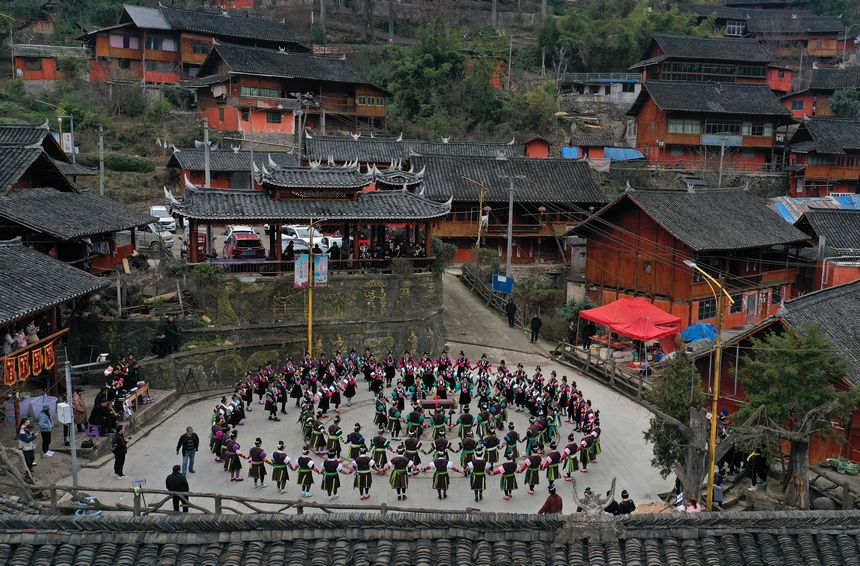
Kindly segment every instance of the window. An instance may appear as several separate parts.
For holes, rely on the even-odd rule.
[[[604,94],[606,95],[610,95],[611,93],[611,87],[610,85],[606,85],[605,87],[604,85]]]
[[[820,41],[816,41],[816,48],[820,49],[822,46],[822,41],[818,40]]]
[[[358,105],[366,105],[367,103],[367,98],[364,96],[358,96],[357,100]]]
[[[643,272],[646,273],[650,273],[651,271],[651,262],[649,261],[644,261],[643,264]]]
[[[147,36],[145,39],[145,48],[148,50],[171,51],[176,51],[176,41],[171,38],[166,38],[154,36]]]
[[[779,69],[778,72],[778,77],[781,78],[785,78],[786,74],[786,73],[785,69]]]
[[[735,294],[731,296],[733,302],[730,307],[730,313],[738,313],[743,311],[743,294]]]
[[[119,68],[122,69],[126,70],[130,69],[131,65],[131,61],[127,59],[119,59],[118,64]]]
[[[631,83],[625,82],[626,83],[622,83],[622,92],[627,93],[634,93],[636,84],[635,83]]]
[[[830,164],[831,160],[827,157],[822,155],[814,154],[808,154],[807,160],[809,164],[816,164],[823,165]]]
[[[277,111],[266,111],[266,122],[270,124],[278,124],[282,123],[282,114]]]
[[[762,78],[766,77],[767,69],[763,66],[739,66],[737,70],[737,75],[745,77],[757,77]]]
[[[249,110],[247,109],[241,109],[240,112],[240,116],[242,121],[249,121]]]
[[[381,97],[377,97],[376,100],[376,105],[379,106],[384,106],[385,104],[385,99]]]
[[[670,118],[668,122],[668,133],[699,134],[701,131],[701,122],[698,120]]]
[[[736,135],[741,134],[741,128],[742,126],[740,122],[725,122],[705,122],[705,134]]]
[[[745,22],[741,20],[728,20],[726,24],[725,34],[731,36],[742,36],[745,31]]]
[[[30,71],[43,71],[42,58],[36,59],[25,59],[24,66],[25,70]]]
[[[114,48],[135,49],[139,49],[139,41],[138,37],[122,35],[120,34],[110,34],[109,39],[110,47]]]
[[[782,300],[782,291],[781,287],[774,287],[771,291],[771,305],[777,305],[781,304]]]
[[[240,86],[240,92],[241,96],[254,97],[263,97],[278,98],[280,95],[280,91],[275,88],[252,87],[246,86]]]
[[[802,100],[793,100],[791,104],[791,109],[794,110],[804,110],[804,101]]]
[[[170,73],[174,72],[174,67],[172,63],[159,61],[146,61],[145,68],[146,72]]]
[[[201,55],[205,55],[209,53],[210,46],[209,42],[204,40],[192,40],[191,43],[192,53]]]
[[[742,134],[746,136],[773,136],[773,128],[771,123],[763,122],[744,122],[742,130]]]
[[[708,299],[704,299],[699,301],[698,306],[698,320],[703,320],[716,317],[717,312],[716,305],[716,301],[713,297]]]
[[[225,118],[225,109],[223,108],[219,108],[218,111],[219,118],[219,122],[224,122]]]

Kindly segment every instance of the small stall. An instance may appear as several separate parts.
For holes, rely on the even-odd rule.
[[[581,311],[580,318],[592,322],[605,328],[605,333],[593,336],[590,341],[591,351],[601,359],[613,358],[616,362],[628,364],[632,369],[639,369],[644,361],[653,362],[655,356],[662,352],[670,352],[674,350],[674,343],[670,338],[679,332],[680,318],[664,311],[643,298],[630,298],[624,297],[604,306]]]

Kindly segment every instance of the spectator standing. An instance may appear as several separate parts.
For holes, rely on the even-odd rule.
[[[176,451],[177,456],[182,451],[182,459],[181,472],[183,476],[188,472],[195,473],[194,467],[195,455],[199,448],[199,437],[190,426],[186,428],[186,433],[180,436],[177,444]]]
[[[174,494],[172,496],[173,510],[179,513],[180,501],[182,504],[182,513],[189,513],[188,498],[187,493],[190,491],[186,476],[179,465],[174,465],[171,474],[166,477],[166,489]]]
[[[563,506],[563,500],[556,492],[556,487],[551,483],[548,488],[549,494],[542,507],[539,509],[538,514],[558,514],[562,512]]]
[[[613,498],[607,507],[604,508],[604,511],[614,516],[619,514],[619,503]],[[606,494],[608,498],[612,492],[611,490],[607,490]]]
[[[115,433],[112,438],[112,451],[115,457],[114,470],[117,479],[127,479],[123,472],[123,469],[126,457],[127,449],[127,440],[124,436],[124,429],[123,425],[119,425],[117,428]]]
[[[52,457],[55,453],[50,450],[51,438],[52,431],[54,427],[54,423],[50,413],[50,408],[48,404],[43,404],[42,411],[39,417],[39,428],[42,440],[42,452],[44,457]]]
[[[74,422],[78,432],[83,432],[86,430],[87,418],[87,411],[86,404],[83,397],[83,390],[77,387],[73,392],[72,401],[74,413]]]
[[[21,420],[18,438],[19,446],[23,454],[25,462],[31,474],[32,473],[35,459],[35,448],[36,434],[34,433],[29,419],[25,418]]]
[[[505,311],[507,316],[509,327],[513,328],[514,326],[515,318],[517,310],[517,307],[513,300],[513,298],[509,298],[507,303],[505,307]]]
[[[539,315],[540,314],[536,314],[531,320],[530,326],[531,330],[531,343],[535,343],[538,341],[542,325],[542,321]]]

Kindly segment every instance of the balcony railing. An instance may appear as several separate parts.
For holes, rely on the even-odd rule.
[[[401,258],[328,260],[328,268],[330,273],[410,273],[431,271],[435,257],[411,257]],[[280,275],[294,272],[295,260],[271,260],[263,259],[233,260],[221,260],[217,259],[188,265],[192,266],[206,264],[221,268],[225,273],[271,275]]]
[[[610,72],[602,73],[566,73],[561,75],[561,82],[594,83],[627,82],[641,82],[642,78],[641,73],[614,73]]]

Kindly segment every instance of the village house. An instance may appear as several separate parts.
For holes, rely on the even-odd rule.
[[[805,118],[792,137],[789,144],[789,169],[790,195],[796,197],[811,197],[842,193],[857,193],[860,176],[860,119],[817,118]]]
[[[632,66],[630,70],[640,70],[643,81],[652,80],[703,82],[709,81],[745,84],[765,84],[778,94],[792,91],[793,70],[773,65],[774,57],[765,50],[761,43],[754,39],[710,38],[662,34],[654,34],[643,56],[643,60]]]
[[[627,114],[634,118],[629,127],[634,128],[637,148],[648,162],[667,167],[715,170],[722,165],[729,169],[747,171],[757,171],[776,168],[780,165],[781,151],[777,151],[777,129],[793,121],[790,113],[766,85],[707,82],[648,80],[639,96]]]
[[[252,169],[251,151],[245,150],[209,150],[210,187],[228,189],[232,188],[243,189],[250,189]],[[174,151],[167,164],[168,168],[175,171],[178,180],[177,187],[180,193],[185,190],[186,182],[205,188],[205,149],[180,148]],[[292,153],[254,151],[253,162],[258,172],[274,166],[281,167],[295,167],[299,165],[298,160]],[[263,188],[256,181],[254,188]]]
[[[829,103],[829,99],[836,90],[847,89],[854,91],[860,90],[860,67],[849,67],[845,68],[811,69],[808,88],[783,96],[781,99],[785,105],[792,113],[795,118],[823,116],[833,116]]]
[[[296,41],[285,23],[248,16],[177,9],[161,5],[155,8],[125,5],[118,24],[89,32],[81,38],[93,57],[89,76],[91,81],[143,81],[147,83],[177,84],[181,81],[196,77],[215,40],[241,45],[288,50],[292,52],[308,52],[307,48]]]
[[[372,84],[344,59],[316,55],[222,43],[216,43],[199,69],[198,79],[186,85],[197,90],[197,101],[201,114],[209,119],[210,126],[219,131],[240,131],[248,133],[264,133],[291,136],[298,131],[297,117],[299,113],[295,93],[311,93],[318,105],[303,109],[307,114],[303,119],[305,128],[325,130],[327,120],[330,126],[343,126],[351,129],[362,126],[377,127],[384,124],[388,92]]]
[[[411,163],[415,170],[424,172],[427,197],[438,201],[453,198],[450,214],[436,222],[434,234],[458,247],[454,262],[473,261],[475,245],[480,235],[483,246],[497,251],[501,262],[507,255],[506,235],[511,183],[514,190],[513,238],[512,263],[570,263],[570,250],[564,248],[563,237],[568,229],[605,203],[606,199],[595,182],[586,162],[555,158],[538,159],[523,157],[506,158],[463,156],[423,156],[412,158]]]
[[[837,16],[817,15],[810,11],[793,6],[788,9],[761,9],[744,6],[713,6],[686,4],[681,7],[682,12],[695,14],[702,21],[712,17],[716,27],[720,29],[725,36],[731,38],[750,38],[760,41],[768,52],[778,60],[795,68],[800,64],[801,52],[809,65],[813,62],[825,65],[832,65],[842,57],[843,49],[842,37],[845,27],[843,21]]]
[[[650,190],[630,190],[573,229],[572,233],[586,238],[586,293],[601,306],[622,297],[646,297],[663,310],[680,317],[682,328],[696,322],[715,322],[717,313],[716,300],[705,279],[683,262],[692,261],[715,277],[722,279],[734,298],[734,305],[725,305],[725,327],[735,328],[754,324],[775,313],[786,298],[792,296],[797,271],[791,264],[789,252],[807,245],[808,236],[785,222],[754,195],[741,189]]]
[[[860,210],[823,208],[819,209],[813,208],[804,213],[795,224],[797,228],[809,235],[814,248],[803,250],[803,256],[811,262],[808,267],[799,269],[797,287],[800,292],[814,291],[839,285],[860,279]]]
[[[606,102],[621,105],[629,104],[633,102],[641,89],[642,75],[638,72],[628,73],[572,72],[559,75],[559,86],[566,95],[578,102]]]

